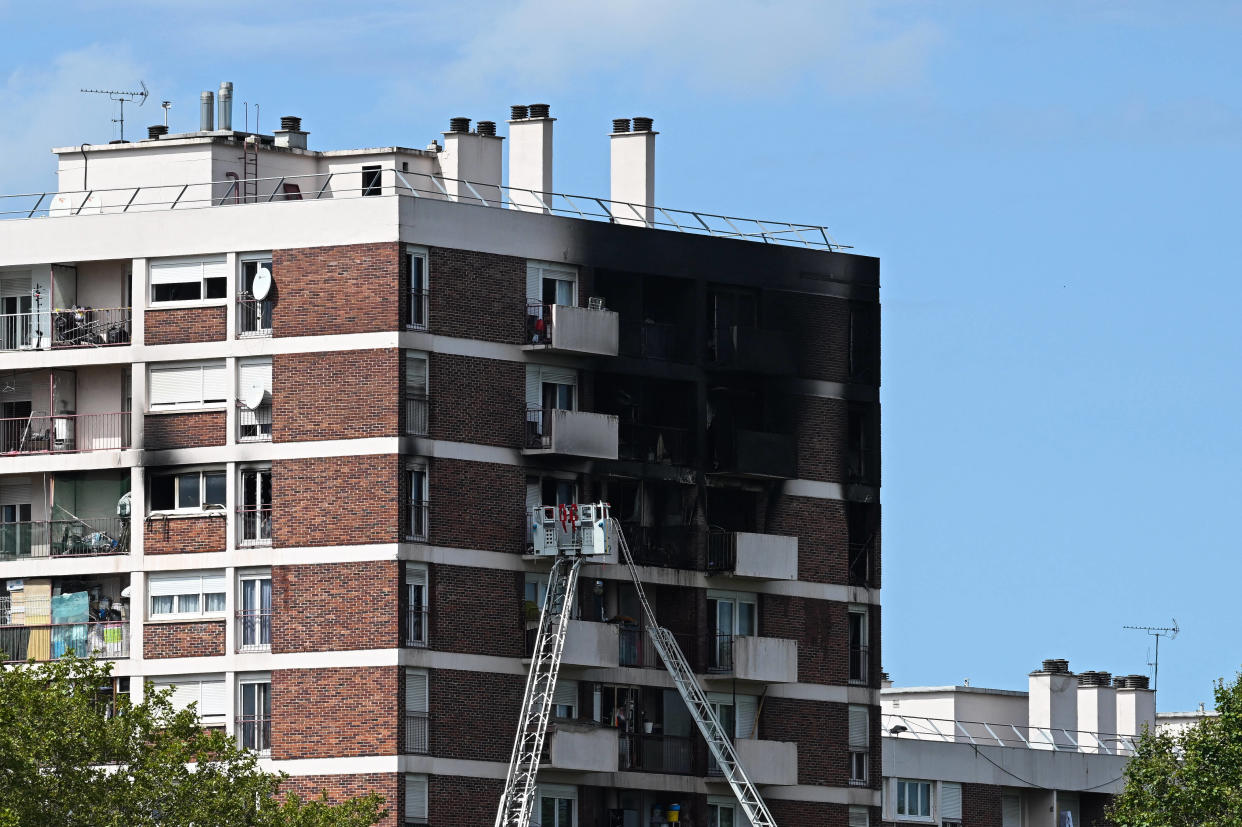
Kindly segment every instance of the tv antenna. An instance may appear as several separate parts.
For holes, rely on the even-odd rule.
[[[1174,617],[1171,627],[1162,627],[1127,625],[1123,626],[1123,629],[1144,631],[1155,638],[1155,648],[1153,686],[1153,691],[1158,689],[1159,642],[1161,637],[1167,637],[1171,640],[1175,639],[1180,631],[1178,624]]]
[[[138,105],[142,106],[149,94],[144,82],[140,80],[141,89],[139,91],[88,89],[79,89],[84,93],[107,94],[110,99],[119,103],[120,109],[119,118],[112,119],[112,123],[120,123],[120,140],[124,141],[124,103],[138,100]]]

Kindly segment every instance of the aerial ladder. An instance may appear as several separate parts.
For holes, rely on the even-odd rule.
[[[530,517],[535,555],[555,557],[541,616],[511,760],[495,823],[496,827],[529,827],[535,803],[537,773],[543,748],[579,567],[584,556],[607,555],[609,538],[615,538],[620,558],[632,578],[652,642],[723,775],[753,827],[776,827],[775,820],[742,766],[730,738],[722,726],[672,633],[657,623],[619,523],[610,517],[607,503],[533,508]]]

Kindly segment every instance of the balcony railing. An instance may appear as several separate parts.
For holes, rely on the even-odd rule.
[[[1139,740],[1138,736],[1097,731],[1086,731],[1003,722],[986,722],[932,718],[904,714],[882,713],[881,718],[881,734],[885,737],[898,737],[904,740],[934,741],[996,747],[1037,749],[1064,752],[1085,752],[1129,756],[1134,754]]]
[[[239,296],[237,300],[237,336],[246,338],[272,336],[272,323],[273,301],[269,299],[259,300],[247,296],[243,297]]]
[[[708,543],[707,572],[730,572],[735,569],[737,556],[736,551],[737,533],[713,529],[708,533]]]
[[[131,309],[127,307],[107,308],[78,308],[40,312],[28,312],[0,315],[0,350],[14,350],[44,348],[71,348],[112,346],[129,344],[131,339]]]
[[[426,289],[416,290],[404,289],[402,293],[406,307],[407,319],[406,324],[408,328],[418,330],[426,330],[428,322],[429,300],[429,293]]]
[[[127,519],[115,517],[92,517],[73,520],[18,522],[0,524],[0,560],[76,556],[98,556],[128,553]]]
[[[734,670],[734,635],[730,634],[709,635],[708,672],[729,672]]]
[[[872,582],[873,557],[874,543],[871,539],[865,542],[849,542],[848,547],[848,572],[849,586],[870,586]]]
[[[703,568],[702,551],[702,532],[692,527],[682,526],[671,526],[649,527],[626,522],[622,524],[635,564],[647,566],[685,569],[699,571]]]
[[[406,435],[425,436],[429,433],[429,401],[427,395],[407,394],[405,400],[405,421],[404,426]]]
[[[249,717],[243,716],[235,719],[235,735],[239,745],[245,748],[264,754],[270,752],[271,744],[271,717]]]
[[[425,500],[418,500],[407,503],[406,528],[405,532],[407,541],[418,542],[427,542],[429,534],[429,502]]]
[[[271,610],[237,610],[237,652],[254,652],[269,651],[271,647]]]
[[[239,441],[246,442],[271,441],[272,437],[272,405],[265,404],[253,409],[240,405],[237,410],[238,436]]]
[[[618,458],[618,418],[612,415],[556,408],[529,407],[526,412],[525,421],[524,448],[529,451],[540,451],[556,454],[613,459]]]
[[[849,683],[854,684],[867,684],[869,680],[869,646],[855,646],[850,648],[849,673]]]
[[[592,299],[590,307],[580,307],[575,305],[528,302],[526,320],[526,344],[564,352],[581,353],[614,356],[618,353],[619,333],[619,314],[602,308],[602,300]]]
[[[47,453],[70,453],[123,449],[130,447],[130,412],[83,414],[63,414],[49,415],[39,411],[24,417],[0,419],[0,453],[12,455]]]
[[[128,658],[130,649],[130,632],[127,620],[97,622],[0,626],[0,649],[6,662],[20,662],[28,660],[45,661],[59,659],[70,651],[84,657],[91,654],[104,659]]]
[[[6,351],[31,348],[38,346],[36,330],[38,326],[36,315],[32,313],[14,313],[10,314],[0,314],[0,348]],[[46,331],[41,332],[46,335]]]
[[[663,668],[663,664],[647,630],[622,626],[619,630],[619,666],[649,668]],[[696,659],[693,636],[675,633],[673,635],[684,656],[693,667]]]
[[[256,546],[261,545],[270,545],[272,541],[272,511],[271,506],[242,506],[237,509],[238,537],[240,545]]]
[[[619,739],[619,766],[620,770],[677,774],[691,774],[693,770],[693,741],[690,737],[639,733],[635,732],[622,732]]]
[[[428,643],[428,631],[429,611],[425,608],[412,608],[406,610],[405,633],[405,647],[426,647]]]
[[[689,430],[684,428],[623,422],[619,426],[619,455],[621,459],[636,461],[678,465],[685,465],[688,459]]]
[[[427,712],[420,712],[407,710],[405,714],[405,742],[404,753],[409,754],[426,754],[429,750],[429,716]]]

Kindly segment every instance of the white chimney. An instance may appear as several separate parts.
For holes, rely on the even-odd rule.
[[[450,118],[450,130],[444,133],[444,148],[438,157],[445,188],[456,201],[497,206],[500,202],[500,188],[502,173],[502,138],[495,136],[495,122],[481,120],[475,133],[469,130],[470,119],[462,117]],[[410,181],[414,186],[419,187],[418,182]]]
[[[634,117],[632,132],[629,119],[613,119],[613,132],[610,136],[611,154],[611,208],[614,222],[641,226],[651,226],[654,222],[654,194],[655,138],[658,133],[652,131],[652,118]]]
[[[1032,748],[1047,749],[1073,749],[1073,739],[1077,739],[1078,718],[1077,677],[1069,671],[1068,660],[1044,660],[1042,669],[1029,674],[1028,712],[1029,738]]]
[[[1117,711],[1115,690],[1111,683],[1111,675],[1106,672],[1083,672],[1078,675],[1078,728],[1083,732],[1078,739],[1083,751],[1113,753],[1117,748],[1116,730]]]
[[[509,198],[515,207],[525,211],[546,212],[551,205],[553,150],[553,123],[548,104],[512,105],[509,123]]]
[[[1137,737],[1147,728],[1154,730],[1156,708],[1155,691],[1148,689],[1148,678],[1144,675],[1130,675],[1116,677],[1116,730],[1119,735]]]

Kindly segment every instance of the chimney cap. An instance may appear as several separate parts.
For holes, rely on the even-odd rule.
[[[1070,672],[1068,659],[1045,659],[1042,663],[1042,668],[1038,672],[1059,674],[1060,673],[1069,674]]]
[[[529,118],[546,118],[550,117],[550,105],[545,103],[535,103],[529,105]]]
[[[481,120],[477,122],[477,133],[482,136],[496,136],[496,123],[493,121]]]
[[[471,119],[467,117],[451,117],[449,132],[456,133],[469,133]]]
[[[163,124],[154,125],[148,126],[148,139],[157,139],[162,136],[168,134],[169,128]]]
[[[301,131],[301,118],[298,116],[281,116],[280,121],[282,131]]]
[[[612,118],[613,132],[615,134],[626,133],[630,132],[631,126],[630,118]]]
[[[653,132],[653,118],[649,117],[635,116],[633,119],[633,130],[636,132]]]
[[[511,105],[511,120],[523,120],[529,118],[529,107],[526,105]]]

